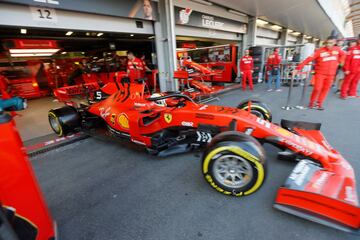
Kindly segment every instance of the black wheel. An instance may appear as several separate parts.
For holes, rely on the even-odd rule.
[[[262,185],[264,181],[266,173],[265,164],[265,154],[264,150],[258,141],[252,137],[238,132],[224,132],[216,136],[205,151],[202,160],[202,172],[207,182],[217,191],[226,195],[231,195],[239,197],[249,195],[258,190]]]
[[[61,108],[55,109],[51,109],[48,113],[48,117],[50,125],[54,132],[59,136],[64,136],[70,133],[74,132],[80,127],[81,123],[81,118],[79,113],[75,108],[68,106],[66,106]]]
[[[259,100],[249,99],[247,100],[245,100],[240,103],[237,108],[240,109],[247,111],[248,111],[249,105],[249,100],[251,103],[251,108],[250,112],[260,118],[266,120],[270,122],[272,121],[272,114],[270,108],[264,103]]]

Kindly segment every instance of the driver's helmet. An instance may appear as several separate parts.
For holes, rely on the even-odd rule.
[[[166,101],[165,99],[161,100],[154,101],[155,104],[162,107],[166,107],[167,106]],[[162,94],[158,93],[153,93],[151,96],[151,98],[159,97],[163,96]]]

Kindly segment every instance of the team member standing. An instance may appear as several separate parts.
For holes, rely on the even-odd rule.
[[[143,78],[144,78],[144,70],[143,61],[138,58],[137,59],[133,53],[134,52],[128,51],[127,55],[128,59],[127,66],[127,73],[129,77],[132,82],[138,79]]]
[[[280,84],[280,64],[282,60],[281,56],[279,54],[279,48],[275,48],[273,53],[268,57],[267,62],[267,72],[269,77],[268,80],[268,90],[266,91],[272,91],[272,81],[273,77],[276,77],[275,85],[276,89],[276,91],[281,91]]]
[[[336,42],[336,38],[332,36],[327,38],[325,46],[315,50],[314,54],[305,59],[302,63],[299,64],[293,74],[296,75],[304,66],[313,61],[315,61],[315,74],[314,76],[316,80],[313,89],[310,100],[309,107],[313,109],[316,108],[319,110],[324,110],[323,103],[325,100],[334,80],[336,73],[339,64],[343,65],[345,58],[345,54],[340,47],[335,46]]]
[[[357,95],[357,90],[358,84],[360,77],[360,35],[359,35],[357,43],[357,45],[348,49],[348,50],[345,62],[344,69],[346,76],[342,85],[341,90],[341,98],[345,100],[348,96],[351,97],[356,97]]]
[[[245,55],[241,58],[240,63],[240,69],[242,76],[242,88],[244,92],[246,89],[246,81],[248,81],[250,90],[253,91],[253,81],[252,76],[254,65],[253,58],[249,55],[250,51],[249,50],[245,50]]]

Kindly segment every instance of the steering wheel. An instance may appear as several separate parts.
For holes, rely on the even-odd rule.
[[[151,101],[157,101],[166,99],[171,98],[184,99],[189,101],[193,103],[195,103],[193,99],[192,99],[187,95],[186,95],[179,93],[173,93],[175,94],[171,94],[157,97],[151,97],[146,99],[146,100]],[[179,101],[177,105],[175,106],[180,106],[182,102],[183,101]]]

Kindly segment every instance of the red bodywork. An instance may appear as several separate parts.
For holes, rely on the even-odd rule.
[[[200,80],[212,82],[233,82],[236,76],[237,72],[237,52],[238,48],[234,43],[229,45],[220,46],[216,46],[200,49],[194,49],[186,51],[179,51],[177,55],[181,57],[184,55],[192,55],[192,52],[203,50],[205,51],[205,55],[203,57],[205,61],[199,61],[195,64],[202,66],[207,69],[216,74],[210,74],[210,71],[207,75],[203,73],[201,76],[194,76],[193,79],[196,80]],[[217,54],[222,56],[225,55],[223,59],[221,59],[217,56],[213,56]],[[225,50],[230,52],[228,54],[224,54]],[[193,66],[195,69],[199,66]],[[210,60],[210,54],[212,57]]]
[[[2,206],[7,214],[14,215],[12,224],[16,230],[15,231],[21,239],[38,240],[48,240],[55,239],[55,226],[45,202],[33,171],[19,135],[15,127],[15,123],[11,120],[10,115],[0,114],[1,119],[0,128],[0,149],[0,168],[1,172],[0,176],[0,201]],[[4,121],[5,117],[9,119]]]
[[[157,104],[153,101],[147,100],[143,84],[135,84],[125,85],[118,91],[106,99],[90,106],[87,111],[103,119],[110,131],[119,135],[126,136],[130,141],[154,150],[154,144],[158,143],[152,139],[155,134],[168,129],[173,129],[186,127],[200,132],[200,125],[215,126],[221,131],[229,131],[230,122],[236,121],[236,132],[247,132],[250,128],[252,136],[261,141],[270,143],[289,150],[298,155],[301,160],[284,186],[280,188],[276,201],[276,206],[282,210],[286,209],[293,213],[303,211],[312,215],[325,217],[328,222],[335,221],[349,231],[357,230],[360,226],[360,213],[356,191],[354,171],[348,162],[335,150],[329,145],[319,130],[307,130],[295,127],[290,129],[284,125],[284,128],[261,119],[247,111],[229,107],[197,104],[189,100],[185,100],[181,105],[176,105],[181,100],[167,99],[167,106]],[[311,217],[307,217],[302,214],[297,215],[313,220]],[[205,142],[210,141],[212,137],[208,137]],[[201,132],[198,136],[204,136]],[[199,139],[193,141],[204,141]],[[309,161],[309,164],[302,161]]]

